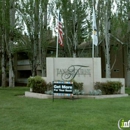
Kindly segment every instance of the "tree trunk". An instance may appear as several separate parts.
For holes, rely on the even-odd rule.
[[[111,72],[110,57],[110,11],[109,10],[111,6],[111,3],[108,3],[108,0],[107,0],[106,5],[106,12],[105,16],[106,14],[105,19],[105,41],[106,43],[104,49],[105,47],[105,55],[106,61],[105,59],[106,63],[106,78],[110,78],[111,76]]]
[[[10,28],[9,37],[8,50],[9,64],[9,87],[14,87],[15,85],[15,78],[13,66],[13,59],[12,48],[14,36],[13,32],[14,34],[14,31],[13,31],[15,24],[15,9],[14,4],[15,4],[14,0],[10,0],[10,7],[9,5],[10,9],[9,7],[10,15]]]
[[[73,46],[74,44],[73,51],[73,58],[76,58],[77,56],[77,52],[76,54],[77,50],[77,43],[76,38],[77,34],[75,30],[74,34],[73,38],[74,36],[73,41]]]
[[[110,59],[110,35],[107,33],[105,37],[106,43],[105,57],[106,59],[106,78],[110,78],[111,76],[111,72]],[[106,24],[106,26],[107,26],[107,25]],[[106,29],[106,31],[107,31],[107,30]]]
[[[2,87],[4,87],[6,86],[6,64],[5,51],[4,37],[4,35],[3,37],[4,33],[2,36],[2,44],[1,49],[2,55],[1,60],[2,74],[2,85],[1,83]]]
[[[40,18],[41,18],[40,21],[40,26],[41,24],[40,29],[40,40],[39,45],[40,55],[39,53],[40,57],[40,64],[42,72],[42,76],[45,77],[46,75],[46,56],[48,44],[47,41],[48,38],[53,38],[48,36],[50,35],[48,35],[50,30],[47,30],[47,10],[48,0],[44,1],[44,3],[41,3],[42,11],[43,13],[44,11],[44,17],[42,12]]]
[[[33,54],[32,69],[32,76],[36,76],[37,72],[36,73],[37,69],[37,65],[38,59],[37,61],[38,57],[38,50],[39,36],[38,38],[39,30],[39,21],[38,23],[39,19],[39,0],[35,0],[35,5],[34,20],[34,35],[33,50]]]
[[[130,38],[129,36],[128,42],[127,49],[128,47],[127,52],[127,82],[126,83],[127,87],[130,87],[130,79],[129,81],[130,77]],[[128,37],[130,34],[130,12],[128,12]]]
[[[65,40],[68,51],[69,55],[68,53],[69,58],[71,56],[71,52],[70,47],[68,40],[68,32],[67,27],[68,29],[67,25],[67,21],[65,19],[64,23],[65,21]]]
[[[15,77],[13,67],[13,59],[11,53],[9,53],[9,87],[15,87]],[[10,43],[11,43],[11,42],[10,41]]]
[[[77,26],[76,13],[76,6],[77,0],[74,2],[74,7],[75,11],[73,13],[73,33],[74,31],[72,38],[73,36],[73,58],[76,58],[77,56],[77,52],[76,54],[77,50],[77,44],[78,46],[77,41]]]
[[[1,60],[2,76],[2,81],[1,86],[4,87],[6,86],[6,50],[4,36],[5,38],[5,30],[4,26],[2,25],[1,30],[2,37],[1,40],[1,44],[2,42],[1,47],[1,51],[2,55]],[[2,24],[3,24],[4,24],[5,18],[5,10],[4,12],[5,8],[5,1],[3,0],[2,3]]]
[[[126,85],[128,87],[130,87],[130,79],[129,81],[130,77],[130,47],[128,47],[127,54],[127,76],[126,80],[127,78],[126,82],[127,80]],[[130,44],[130,43],[129,42],[129,44]],[[128,44],[128,46],[129,46],[129,45]]]

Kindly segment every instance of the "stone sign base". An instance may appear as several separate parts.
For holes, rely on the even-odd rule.
[[[126,97],[129,95],[127,94],[114,94],[112,95],[92,95],[94,96],[88,95],[73,95],[74,100],[75,99],[80,98],[78,99],[83,98],[89,98],[100,99],[111,98],[115,98]],[[53,95],[42,94],[38,93],[28,92],[26,90],[25,95],[25,97],[37,98],[42,99],[52,99],[53,97]],[[55,98],[68,98],[70,97],[59,96],[55,96]],[[71,97],[70,98],[71,100]]]
[[[46,77],[42,77],[48,82],[59,81],[70,81],[70,79],[75,78],[73,79],[77,82],[83,83],[83,91],[87,94],[89,94],[89,92],[94,90],[94,86],[96,82],[116,81],[120,81],[123,85],[120,92],[121,94],[125,94],[125,79],[123,78],[102,78],[101,71],[101,58],[47,58],[47,62],[46,66],[47,70],[47,75]]]

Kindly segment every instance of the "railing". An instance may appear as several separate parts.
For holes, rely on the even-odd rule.
[[[15,81],[18,83],[27,83],[27,78],[19,78]]]
[[[30,64],[29,60],[19,60],[18,62],[17,60],[17,65],[30,65]]]

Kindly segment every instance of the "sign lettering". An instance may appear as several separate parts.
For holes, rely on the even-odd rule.
[[[69,94],[73,94],[73,82],[53,82],[53,93],[60,93]]]

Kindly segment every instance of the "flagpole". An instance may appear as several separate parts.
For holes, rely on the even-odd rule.
[[[94,0],[93,1],[93,16],[92,14],[93,19],[92,17],[93,20],[92,23],[93,21],[92,26],[92,36],[94,32],[94,26],[93,28],[94,24]],[[92,49],[92,58],[94,58],[94,49],[95,39],[93,35]]]
[[[93,38],[92,49],[92,58],[94,58],[94,44],[95,40]]]
[[[93,1],[93,18],[92,31],[93,31],[92,36],[93,41],[92,44],[93,44],[92,47],[92,55],[93,69],[93,87],[94,85],[94,67],[95,69],[94,64],[94,45],[96,45],[97,47],[98,43],[97,30],[96,22],[96,18],[94,6],[95,5],[94,0]]]
[[[58,56],[58,40],[59,34],[57,32],[57,36],[56,47],[56,59]]]
[[[93,32],[94,34],[94,0],[93,1],[93,17],[92,15],[93,19],[92,23],[93,21],[92,28],[92,33],[93,37],[92,48],[92,58],[93,70],[93,88],[94,86],[94,48],[95,40]]]
[[[92,49],[92,58],[93,70],[93,88],[94,86],[94,43],[95,41],[93,37]]]
[[[57,35],[56,48],[56,58],[58,58],[58,38],[59,40],[58,36],[59,38],[59,33],[57,31]],[[58,11],[58,18],[59,20],[59,9]],[[58,20],[57,21],[57,27],[58,25]]]

